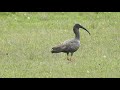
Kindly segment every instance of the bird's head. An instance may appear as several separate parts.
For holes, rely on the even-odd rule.
[[[79,24],[75,24],[73,28],[76,29],[74,28],[78,29],[81,28],[85,30],[90,34],[90,32],[85,28]]]

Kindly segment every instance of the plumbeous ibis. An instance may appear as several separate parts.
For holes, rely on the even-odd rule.
[[[90,32],[85,28],[79,24],[75,24],[73,28],[73,31],[75,35],[75,38],[65,41],[61,44],[54,47],[52,49],[51,53],[58,53],[63,52],[67,54],[67,60],[71,60],[72,57],[74,52],[75,52],[79,49],[80,45],[80,37],[79,28],[81,28],[85,30],[90,34]],[[69,59],[69,53],[71,53],[71,57]]]

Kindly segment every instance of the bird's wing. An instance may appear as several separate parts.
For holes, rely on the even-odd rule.
[[[53,47],[51,52],[53,53],[57,53],[61,52],[65,50],[66,46],[65,44],[60,44],[60,45]]]
[[[79,48],[80,44],[80,41],[79,40],[71,39],[72,40],[65,41],[64,44],[66,47],[63,49],[66,51],[75,51]]]
[[[58,48],[62,50],[66,48],[66,45],[65,44],[62,44],[58,45],[52,48],[53,49],[58,49]]]
[[[65,52],[74,51],[78,49],[79,47],[79,41],[77,41],[73,39],[69,40],[68,40],[59,45],[56,46],[52,48],[54,50],[52,51],[58,53],[61,52]]]

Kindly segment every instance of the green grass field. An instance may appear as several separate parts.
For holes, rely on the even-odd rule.
[[[94,12],[15,12],[17,13],[11,12],[0,12],[0,77],[3,78],[111,78],[109,77],[116,78],[120,78],[120,12],[98,12],[100,13]],[[69,39],[74,38],[73,27],[76,22],[82,25],[90,31],[91,35],[84,31],[85,30],[80,29],[80,34],[81,46],[78,51],[73,54],[74,61],[72,62],[66,60],[66,54],[62,53],[56,54],[51,54],[51,48]]]

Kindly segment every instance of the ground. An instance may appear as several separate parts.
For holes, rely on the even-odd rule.
[[[24,77],[33,78],[37,77],[40,78],[95,78],[107,78],[111,77],[113,78],[120,77],[120,21],[120,12],[18,12],[14,13],[10,12],[1,12],[0,15],[0,78],[8,77],[6,78],[15,77],[19,77],[26,78]],[[80,32],[80,36],[81,46],[78,51],[73,54],[74,61],[71,62],[66,60],[66,54],[62,53],[58,54],[51,54],[51,49],[52,47],[69,39],[74,38],[73,27],[76,22],[82,25],[91,32],[91,36],[85,31],[81,29]]]

